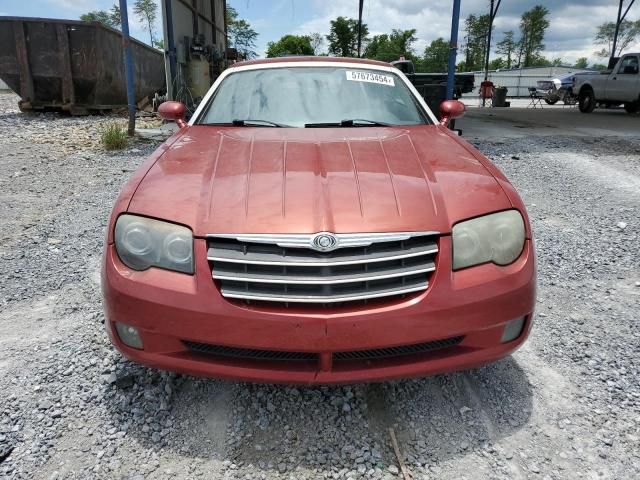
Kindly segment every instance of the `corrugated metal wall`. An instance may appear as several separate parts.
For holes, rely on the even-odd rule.
[[[163,18],[163,29],[165,44],[165,50],[169,48],[168,42],[167,5],[169,5],[171,10],[176,64],[176,71],[170,73],[170,59],[168,54],[165,59],[167,76],[167,83],[170,87],[170,99],[175,95],[180,100],[185,101],[180,91],[184,92],[189,74],[188,70],[190,58],[189,49],[190,43],[196,35],[204,35],[204,45],[212,54],[205,56],[197,56],[198,61],[206,58],[210,66],[209,85],[213,82],[219,73],[225,68],[226,50],[225,25],[224,17],[225,7],[225,0],[162,0],[161,7]],[[195,95],[187,95],[187,97],[195,97]]]
[[[538,80],[550,80],[570,74],[584,72],[591,72],[591,70],[573,68],[561,67],[550,67],[530,68],[519,70],[500,71],[490,72],[488,78],[491,81],[497,86],[504,86],[508,88],[508,97],[525,97],[529,96],[528,87],[535,87]],[[464,94],[463,97],[478,97],[480,85],[484,78],[484,72],[470,72],[475,74],[474,83],[475,87],[473,92]]]

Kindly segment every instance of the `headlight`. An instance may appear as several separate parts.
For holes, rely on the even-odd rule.
[[[193,238],[191,230],[185,227],[170,223],[139,216],[124,214],[117,219],[115,230],[115,244],[118,255],[124,264],[135,270],[145,270],[153,266],[186,273],[193,273]]]
[[[525,228],[523,218],[517,210],[510,210],[488,215],[459,223],[452,228],[453,248],[453,270],[489,262],[499,265],[507,265],[516,260],[523,250],[525,238]]]

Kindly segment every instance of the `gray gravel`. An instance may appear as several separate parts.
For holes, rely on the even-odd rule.
[[[111,348],[104,333],[99,281],[99,263],[106,219],[121,185],[156,144],[138,142],[122,153],[105,153],[98,147],[96,126],[104,119],[19,114],[14,95],[0,95],[0,216],[0,479],[118,478],[137,479],[184,478],[310,479],[321,478],[401,478],[387,429],[394,428],[409,471],[418,479],[505,478],[631,478],[640,476],[640,353],[638,308],[640,297],[639,223],[640,203],[640,138],[529,138],[475,142],[511,178],[523,197],[532,218],[539,261],[539,314],[529,342],[514,356],[478,370],[418,380],[372,385],[313,388],[246,384],[196,379],[146,369],[126,362]]]

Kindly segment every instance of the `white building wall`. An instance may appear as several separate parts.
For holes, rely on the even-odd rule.
[[[526,68],[518,70],[489,71],[488,80],[493,82],[497,86],[503,86],[508,88],[508,97],[525,97],[529,95],[528,87],[535,87],[538,80],[550,80],[570,74],[585,72],[593,72],[593,70],[576,68],[565,66],[554,66],[550,67],[540,67]],[[484,81],[484,72],[469,72],[475,74],[474,83],[475,87],[473,92],[464,94],[463,97],[475,97],[479,96],[479,90],[481,82]]]

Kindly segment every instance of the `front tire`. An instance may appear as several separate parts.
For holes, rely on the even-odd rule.
[[[627,113],[632,114],[638,113],[640,110],[640,101],[636,101],[634,102],[629,102],[624,104],[624,108]]]
[[[585,113],[592,113],[596,106],[596,100],[593,93],[592,89],[587,89],[580,92],[579,99],[579,108],[580,112]]]

